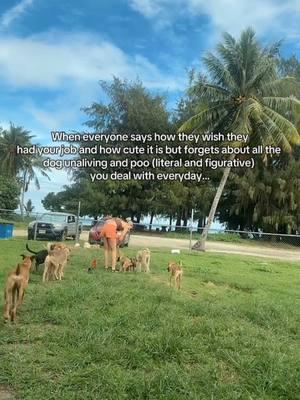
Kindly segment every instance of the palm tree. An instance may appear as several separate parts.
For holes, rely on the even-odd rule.
[[[32,145],[31,140],[34,136],[29,134],[31,133],[20,126],[16,126],[11,123],[9,130],[2,130],[0,133],[0,167],[2,171],[4,171],[5,175],[12,176],[16,177],[23,167],[28,157],[27,155],[17,154],[17,146],[23,147]]]
[[[300,104],[299,100],[294,95],[295,79],[290,77],[278,78],[276,58],[278,54],[278,45],[263,49],[256,40],[254,31],[250,28],[241,33],[241,38],[237,41],[228,33],[224,33],[224,43],[217,45],[217,56],[209,52],[203,60],[208,72],[208,79],[203,77],[191,88],[199,96],[199,112],[181,126],[179,131],[198,130],[205,131],[242,133],[250,135],[248,145],[253,146],[257,144],[279,146],[286,152],[292,152],[292,144],[300,143],[300,137],[295,125],[288,119]],[[204,251],[207,234],[215,216],[216,210],[230,171],[228,166],[224,171],[211,206],[207,222],[199,241],[194,245],[194,249]],[[229,159],[235,159],[232,154]]]
[[[30,213],[33,212],[34,208],[35,208],[32,203],[31,199],[29,199],[24,207],[28,217],[29,215],[30,217]]]
[[[24,147],[29,147],[33,145],[32,140],[35,136],[29,134],[31,133],[20,126],[16,126],[11,123],[9,130],[2,130],[0,133],[0,167],[2,172],[3,170],[5,175],[15,177],[19,180],[21,187],[20,206],[21,214],[23,217],[24,209],[24,197],[25,193],[28,189],[30,182],[34,181],[38,190],[40,188],[39,181],[36,174],[37,170],[44,176],[50,179],[46,172],[48,168],[43,167],[43,158],[37,154],[30,154],[26,155],[22,154],[17,154],[17,146]]]

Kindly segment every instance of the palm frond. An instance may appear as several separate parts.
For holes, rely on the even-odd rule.
[[[296,111],[300,112],[300,100],[299,100],[293,96],[285,97],[281,97],[273,96],[271,97],[263,97],[263,103],[268,107],[280,113],[284,113]]]
[[[221,60],[211,53],[208,53],[207,55],[203,57],[203,62],[205,65],[211,77],[213,82],[217,83],[217,85],[221,86],[223,89],[232,91],[237,89],[234,79],[233,79],[225,65],[221,62]]]
[[[189,119],[183,124],[181,126],[178,130],[180,132],[186,131],[186,132],[197,129],[203,129],[207,127],[215,124],[216,120],[223,116],[226,109],[226,103],[222,102],[221,103],[214,105],[209,106],[205,108],[197,114]]]

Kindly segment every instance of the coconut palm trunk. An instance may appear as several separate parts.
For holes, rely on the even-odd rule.
[[[213,223],[218,205],[224,189],[226,183],[232,167],[228,167],[224,169],[222,177],[211,206],[207,221],[199,240],[193,245],[192,249],[195,250],[201,251],[205,251],[207,236],[212,223]],[[236,157],[233,154],[228,160],[232,160]]]
[[[21,190],[20,203],[20,210],[21,216],[23,219],[24,215],[24,207],[26,186],[27,174],[27,170],[24,170],[22,180]]]

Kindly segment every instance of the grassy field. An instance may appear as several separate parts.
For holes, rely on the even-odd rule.
[[[184,268],[183,288],[180,293],[168,287],[167,261],[174,258],[168,252],[157,249],[152,251],[151,274],[105,272],[103,268],[102,250],[89,250],[79,249],[73,251],[71,261],[66,269],[64,281],[41,284],[41,274],[32,273],[29,287],[16,326],[0,322],[0,397],[10,393],[12,398],[26,400],[74,400],[83,399],[120,400],[156,399],[171,400],[183,399],[196,400],[257,400],[300,399],[299,304],[300,277],[298,264],[239,256],[184,253],[180,255]],[[25,240],[0,240],[0,273],[1,291],[8,270],[20,260],[19,255],[25,248]],[[87,267],[94,256],[99,260],[95,274],[87,274]],[[33,248],[41,248],[41,242],[30,242]],[[134,254],[136,249],[127,249],[127,254]]]

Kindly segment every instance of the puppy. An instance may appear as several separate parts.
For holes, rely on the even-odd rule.
[[[183,273],[182,266],[182,262],[180,261],[179,263],[172,261],[171,260],[168,264],[167,271],[170,272],[170,285],[171,287],[172,279],[173,277],[174,279],[174,283],[178,290],[179,290],[181,286],[181,282]]]
[[[121,265],[122,263],[122,268],[121,268],[123,272],[126,272],[131,270],[134,271],[136,267],[136,260],[135,258],[131,258],[124,256],[123,255],[120,259]]]
[[[25,291],[28,285],[30,269],[32,265],[33,256],[26,256],[22,255],[24,261],[18,265],[9,275],[6,282],[4,297],[5,298],[4,315],[4,319],[6,323],[10,319],[13,323],[16,319],[16,315],[17,309],[22,303],[24,298]]]
[[[46,258],[48,254],[48,250],[44,249],[41,250],[37,252],[34,251],[29,248],[28,244],[26,244],[26,250],[35,255],[34,257],[35,263],[35,271],[38,272],[38,269],[39,265],[44,264]]]
[[[137,252],[136,257],[136,263],[137,271],[139,272],[143,271],[144,272],[150,272],[150,265],[151,253],[149,249],[147,247],[146,249],[140,250]]]
[[[45,266],[43,276],[43,282],[44,282],[49,279],[51,272],[54,276],[56,280],[61,280],[64,275],[64,269],[66,264],[69,259],[70,249],[67,247],[64,248],[60,248],[52,250],[51,249],[49,253],[45,260]]]

